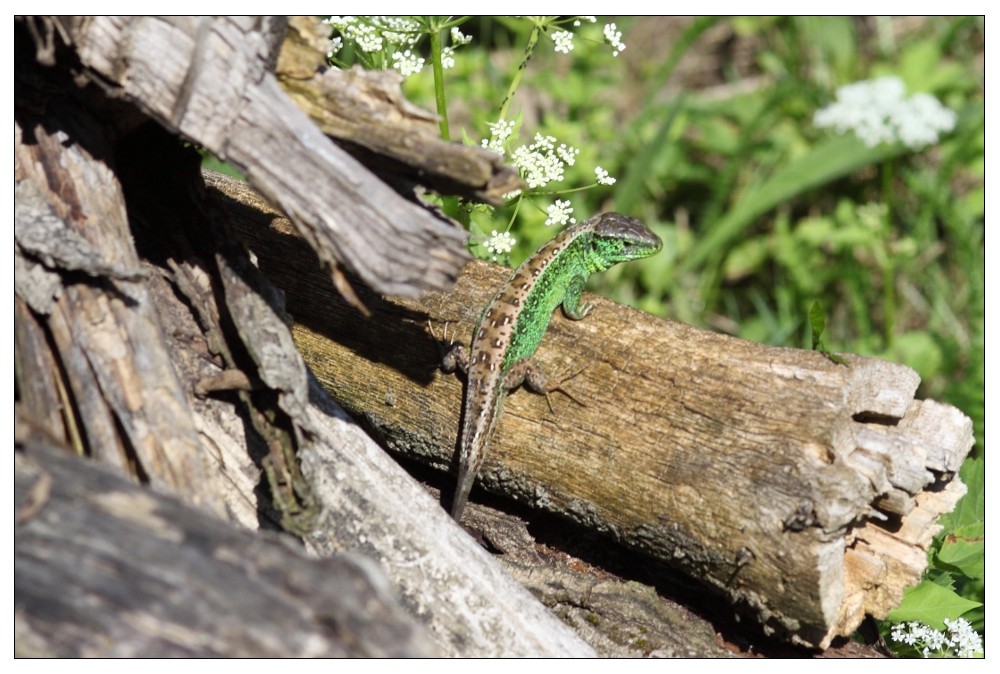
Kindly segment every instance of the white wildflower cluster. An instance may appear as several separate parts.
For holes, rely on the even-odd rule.
[[[392,54],[393,68],[396,69],[405,77],[418,72],[422,69],[426,59],[417,56],[408,49],[403,52],[397,51]]]
[[[563,144],[556,146],[556,137],[536,134],[534,143],[530,146],[521,146],[514,151],[511,156],[512,161],[520,170],[525,181],[531,189],[543,187],[550,182],[558,182],[563,180],[565,165],[573,165],[580,150]]]
[[[944,618],[947,634],[919,622],[911,622],[896,624],[891,631],[891,636],[894,641],[907,644],[921,651],[925,659],[932,654],[953,654],[961,658],[971,658],[977,653],[983,653],[982,637],[972,627],[968,621],[960,618],[953,621]]]
[[[450,33],[452,42],[454,46],[463,46],[470,43],[472,39],[472,36],[467,36],[462,33],[460,29],[457,27],[452,27]]]
[[[455,61],[454,57],[456,48],[467,44],[472,41],[472,36],[467,36],[461,33],[458,27],[452,27],[450,32],[452,45],[442,47],[442,69],[448,69],[454,67]]]
[[[497,153],[501,155],[505,155],[505,144],[507,140],[512,133],[515,125],[513,121],[508,122],[502,119],[495,123],[488,123],[491,133],[491,138],[482,140],[482,147]]]
[[[333,38],[334,45],[328,56],[335,54],[343,45],[343,40],[353,40],[361,51],[369,54],[382,51],[391,52],[392,66],[406,77],[420,71],[425,61],[411,52],[410,48],[415,47],[421,36],[420,25],[416,22],[402,17],[380,16],[334,16],[324,20],[342,35]]]
[[[585,20],[591,23],[596,23],[596,16],[580,16],[578,19],[574,20],[573,25],[578,28],[581,24],[581,20]]]
[[[573,38],[573,33],[566,31],[557,31],[552,33],[552,38],[555,44],[555,51],[567,54],[574,49]]]
[[[626,45],[621,42],[622,32],[618,31],[615,23],[605,24],[603,31],[605,37],[605,41],[609,43],[613,49],[613,56],[617,57],[618,54],[626,49]]]
[[[501,254],[509,254],[512,250],[513,246],[517,240],[511,236],[509,232],[505,232],[499,233],[494,229],[490,238],[483,244],[485,248],[493,254],[493,261],[497,261],[497,256]]]
[[[573,209],[570,201],[557,199],[554,204],[547,207],[548,218],[545,222],[546,227],[555,224],[559,225],[576,224],[576,219],[571,216]]]
[[[602,167],[598,166],[595,169],[596,181],[598,184],[605,185],[614,185],[617,179],[610,177],[609,172],[605,170]]]
[[[442,49],[442,57],[441,61],[443,69],[449,69],[455,66],[454,52],[454,48],[450,46],[444,46]]]
[[[327,54],[327,58],[330,58],[336,53],[343,47],[343,41],[341,36],[338,36],[331,39],[329,44],[330,48]]]
[[[380,51],[383,46],[383,39],[378,33],[376,27],[354,16],[331,16],[326,22],[340,32],[343,37],[354,41],[363,52],[370,53]]]
[[[940,133],[950,131],[954,128],[957,117],[956,113],[946,108],[933,96],[923,93],[905,99],[905,84],[897,77],[884,77],[879,79],[859,82],[837,88],[836,102],[814,113],[813,123],[820,128],[833,128],[841,134],[850,129],[868,146],[872,147],[882,142],[901,142],[911,149],[917,149],[937,142]]]

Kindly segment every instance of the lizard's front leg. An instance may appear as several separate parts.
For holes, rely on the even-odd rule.
[[[585,317],[589,313],[592,308],[591,304],[585,302],[581,304],[581,295],[586,281],[586,277],[581,275],[576,275],[570,280],[562,306],[564,314],[569,318],[575,320],[579,320]]]
[[[438,347],[440,360],[440,368],[447,373],[451,373],[457,370],[467,374],[469,366],[470,357],[468,350],[465,345],[459,342],[448,342],[447,337],[447,333],[448,323],[446,322],[442,337],[440,340],[435,335],[430,321],[428,319],[428,328]]]

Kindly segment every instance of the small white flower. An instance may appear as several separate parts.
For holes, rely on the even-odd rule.
[[[953,130],[957,117],[956,113],[946,108],[935,98],[927,94],[917,94],[908,99],[904,98],[906,85],[897,77],[885,77],[872,81],[861,81],[838,88],[835,102],[815,113],[813,123],[820,128],[832,128],[840,135],[851,129],[867,146],[872,147],[882,142],[901,142],[911,149],[917,149],[937,142],[940,133]]]
[[[382,37],[376,35],[374,27],[362,24],[349,24],[344,33],[346,37],[353,39],[362,50],[367,53],[376,52],[382,50],[383,41]]]
[[[550,182],[558,182],[563,180],[565,164],[572,165],[580,150],[561,144],[557,149],[555,137],[536,134],[534,143],[530,146],[521,146],[512,153],[511,160],[520,170],[525,181],[531,189],[543,187]]]
[[[573,34],[568,31],[557,31],[552,34],[552,38],[555,44],[555,51],[565,53],[567,54],[574,49],[573,38]]]
[[[982,637],[971,626],[967,621],[961,618],[952,621],[946,618],[944,622],[948,634],[934,629],[927,625],[915,621],[898,624],[891,629],[891,636],[894,641],[913,646],[926,658],[932,654],[952,654],[964,658],[971,658],[977,653],[983,653]]]
[[[447,46],[442,48],[442,69],[448,69],[454,67],[455,63],[453,47]]]
[[[505,154],[504,145],[513,131],[515,123],[513,121],[507,122],[502,118],[495,123],[487,123],[491,131],[491,138],[488,140],[484,139],[482,142],[482,147],[495,152],[501,155]]]
[[[331,39],[329,44],[330,48],[327,54],[327,57],[330,58],[336,53],[343,47],[343,42],[342,37],[338,36]]]
[[[546,227],[555,224],[561,225],[570,224],[575,224],[576,220],[571,216],[573,209],[569,200],[556,200],[556,202],[547,208],[548,218],[545,222]]]
[[[595,169],[596,181],[598,184],[607,185],[612,185],[616,183],[616,179],[609,176],[609,172],[605,170],[598,165]]]
[[[618,54],[626,49],[626,45],[621,42],[622,32],[618,31],[615,23],[605,24],[603,31],[606,41],[613,47],[613,56],[617,57]]]
[[[472,36],[463,35],[458,26],[452,27],[450,32],[453,45],[459,46],[468,44],[472,40]]]
[[[519,188],[507,193],[502,195],[502,199],[507,200],[513,199],[521,194],[523,191]]]
[[[405,78],[412,74],[420,72],[424,64],[425,60],[413,54],[409,49],[404,52],[397,51],[392,54],[393,64],[393,68],[397,69]]]
[[[499,254],[509,254],[512,250],[513,246],[517,241],[507,232],[499,233],[494,229],[490,238],[483,244],[486,249],[493,254],[493,260],[496,261]]]

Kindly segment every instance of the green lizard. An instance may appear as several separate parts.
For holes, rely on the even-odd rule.
[[[616,264],[653,255],[661,249],[662,241],[638,220],[615,213],[604,213],[567,228],[542,247],[519,267],[482,312],[473,333],[470,354],[462,344],[452,343],[440,366],[446,372],[453,372],[456,368],[468,373],[459,458],[459,476],[451,513],[459,521],[508,392],[525,382],[535,392],[547,394],[559,389],[558,385],[551,385],[531,359],[547,330],[553,312],[561,303],[565,316],[575,320],[583,319],[592,307],[579,301],[586,279],[590,274],[606,270]]]

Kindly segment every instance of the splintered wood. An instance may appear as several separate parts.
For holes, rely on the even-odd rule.
[[[949,405],[912,399],[920,378],[909,368],[877,359],[846,355],[850,366],[838,365],[817,352],[760,345],[665,320],[591,296],[596,308],[585,321],[573,322],[556,315],[537,357],[547,373],[583,372],[570,381],[573,395],[587,407],[558,397],[554,415],[542,397],[518,392],[509,398],[480,481],[487,490],[556,513],[677,566],[748,608],[766,627],[798,643],[826,647],[835,636],[851,634],[866,613],[883,618],[922,573],[939,513],[950,511],[966,489],[954,474],[973,443],[970,420]],[[439,353],[428,320],[439,338],[447,323],[449,338],[466,340],[480,311],[510,271],[481,261],[470,264],[451,293],[431,293],[421,302],[387,300],[370,293],[361,296],[373,315],[365,319],[344,304],[295,238],[244,220],[239,225],[263,271],[285,291],[298,345],[325,389],[393,451],[444,470],[452,468],[460,416],[462,381],[434,370]],[[237,198],[226,179],[213,175],[211,184]]]

